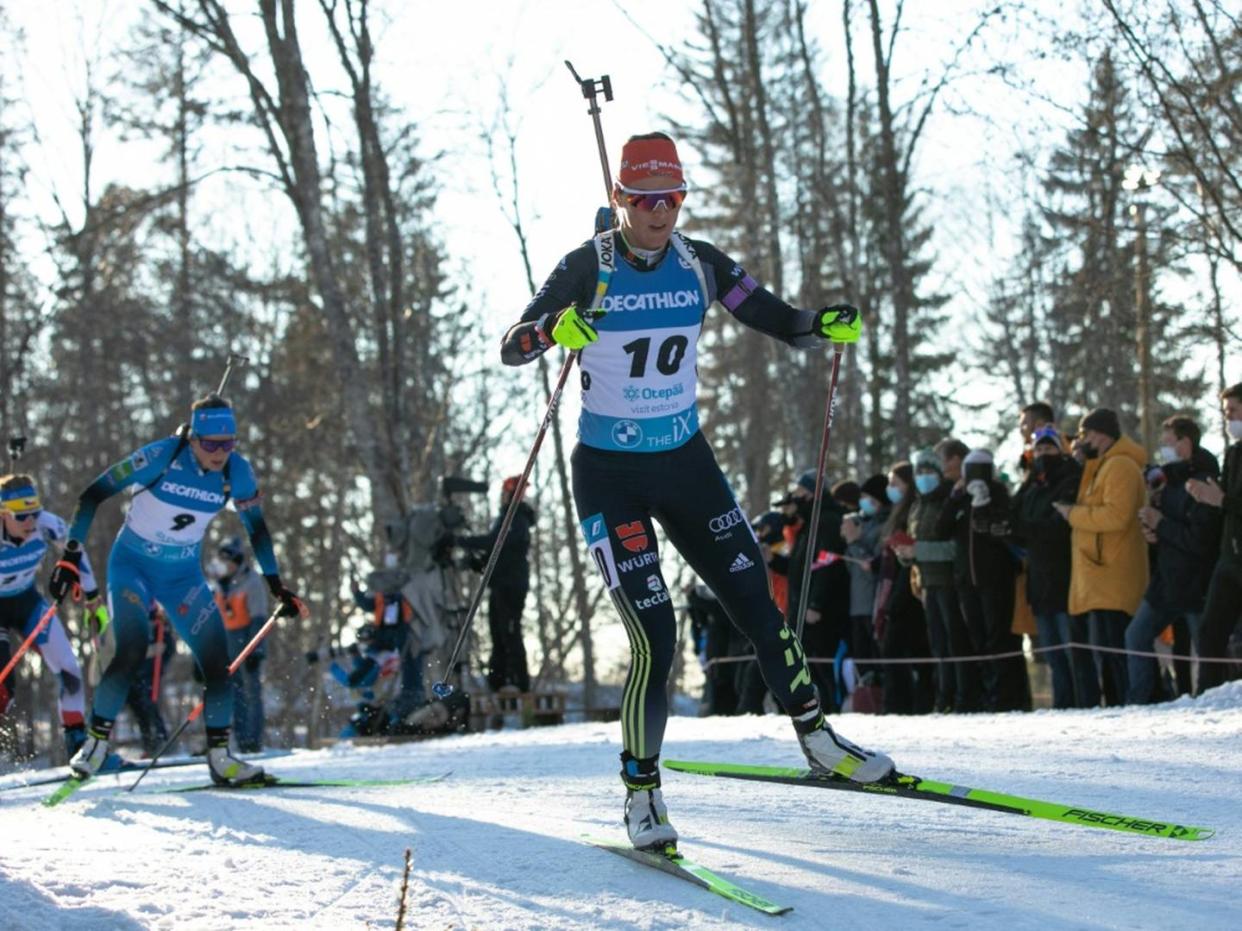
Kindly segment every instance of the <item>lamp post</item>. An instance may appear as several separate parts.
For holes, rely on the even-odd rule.
[[[1151,316],[1149,296],[1149,268],[1146,229],[1146,201],[1145,192],[1159,182],[1160,171],[1135,164],[1127,167],[1122,185],[1124,189],[1136,193],[1128,212],[1136,223],[1135,260],[1135,276],[1136,352],[1139,366],[1138,383],[1139,430],[1141,443],[1148,452],[1152,451],[1155,441],[1154,404],[1151,365]]]

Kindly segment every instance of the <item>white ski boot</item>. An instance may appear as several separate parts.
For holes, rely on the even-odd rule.
[[[108,756],[108,739],[95,736],[88,732],[86,739],[72,758],[69,763],[71,770],[78,778],[85,779],[95,775],[103,765]]]
[[[644,789],[627,789],[624,818],[632,845],[637,849],[661,850],[669,845],[675,845],[678,839],[678,833],[669,822],[667,811],[659,788]]]
[[[821,714],[817,726],[805,733],[799,733],[799,742],[812,770],[822,773],[831,773],[859,783],[880,782],[893,772],[894,764],[886,754],[867,750],[837,735]]]
[[[231,755],[227,746],[210,748],[207,752],[207,762],[213,783],[226,786],[238,786],[265,783],[266,775],[263,769]]]

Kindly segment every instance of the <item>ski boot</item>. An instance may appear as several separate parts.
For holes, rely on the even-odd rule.
[[[98,736],[93,732],[88,731],[84,741],[71,759],[69,765],[74,775],[81,779],[86,779],[92,777],[102,769],[109,757],[108,744],[108,736]]]
[[[266,783],[266,775],[263,769],[231,755],[227,745],[210,748],[207,753],[207,761],[211,778],[214,784],[225,786],[239,786]]]
[[[669,823],[667,809],[662,797],[657,757],[640,760],[625,752],[622,756],[623,763],[622,780],[627,790],[624,811],[624,819],[631,843],[636,849],[661,851],[676,844],[678,837],[677,830]]]
[[[230,727],[208,727],[207,732],[207,746],[206,757],[211,778],[214,784],[224,786],[239,786],[264,783],[268,780],[263,769],[233,756],[229,749]]]
[[[812,770],[820,774],[830,774],[846,778],[859,783],[880,782],[894,772],[894,764],[886,754],[866,750],[841,737],[835,733],[818,708],[808,722],[798,718],[794,719],[800,745]]]

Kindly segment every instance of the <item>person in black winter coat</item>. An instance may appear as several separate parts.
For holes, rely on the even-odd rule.
[[[731,715],[738,714],[737,670],[738,664],[714,662],[731,657],[746,655],[751,652],[749,644],[733,624],[714,594],[706,585],[700,583],[687,586],[685,594],[695,652],[704,668],[704,687],[700,712],[707,716]]]
[[[954,577],[966,623],[985,656],[1021,651],[1021,640],[1012,633],[1016,563],[1007,541],[1009,534],[1009,495],[1005,486],[993,478],[993,459],[987,450],[974,450],[965,457],[961,475],[940,517],[938,532],[952,535],[956,541]],[[1030,687],[1022,655],[983,662],[984,708],[995,711],[1031,710]]]
[[[1221,407],[1232,443],[1227,449],[1220,482],[1191,479],[1187,483],[1187,491],[1195,501],[1220,510],[1222,523],[1219,551],[1212,574],[1202,618],[1195,639],[1199,656],[1207,660],[1219,660],[1228,656],[1230,639],[1242,619],[1242,540],[1242,383],[1237,383],[1221,392]],[[1230,664],[1218,661],[1201,663],[1199,673],[1199,691],[1224,683],[1232,674]]]
[[[1154,562],[1151,578],[1139,609],[1125,630],[1126,649],[1152,653],[1154,639],[1169,624],[1175,628],[1175,652],[1181,654],[1189,647],[1189,629],[1198,629],[1220,535],[1221,510],[1196,502],[1187,492],[1187,481],[1218,481],[1220,474],[1218,460],[1199,445],[1201,433],[1196,421],[1180,415],[1162,423],[1161,449],[1163,466],[1148,472],[1151,503],[1139,512],[1147,542],[1154,545]],[[1135,705],[1158,700],[1158,664],[1154,658],[1130,654],[1127,658],[1129,678],[1127,702]],[[1178,668],[1178,692],[1190,691],[1188,663]]]
[[[522,634],[521,618],[529,588],[530,570],[528,556],[535,516],[533,508],[523,500],[518,506],[489,583],[489,627],[493,644],[487,676],[489,686],[494,692],[506,686],[516,687],[521,693],[530,691],[530,678]],[[500,512],[488,534],[460,537],[457,542],[464,548],[476,554],[475,568],[482,569],[495,544],[503,517],[521,477],[513,476],[505,480],[502,486]]]
[[[845,551],[845,542],[841,535],[841,526],[846,510],[833,498],[826,494],[822,502],[814,548],[809,545],[809,526],[814,497],[815,473],[812,469],[801,476],[790,495],[802,524],[792,545],[788,560],[788,595],[787,624],[796,627],[801,595],[801,582],[807,556],[813,561],[802,638],[803,647],[808,660],[828,660],[809,663],[811,673],[819,690],[821,701],[833,710],[837,710],[835,678],[832,663],[839,641],[848,636],[849,612],[849,577],[845,562],[838,557]],[[836,554],[832,555],[821,561],[820,554]]]
[[[1051,672],[1054,708],[1093,707],[1099,704],[1099,686],[1092,656],[1087,649],[1056,649],[1070,642],[1087,643],[1086,618],[1071,618],[1067,610],[1071,568],[1071,528],[1052,507],[1055,502],[1074,503],[1083,468],[1066,452],[1059,432],[1047,425],[1034,433],[1028,475],[1012,501],[1010,524],[1014,541],[1027,550],[1027,579],[1026,596],[1036,620],[1039,644],[1043,649]]]

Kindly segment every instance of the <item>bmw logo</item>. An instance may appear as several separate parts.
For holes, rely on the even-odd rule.
[[[631,420],[623,420],[617,422],[612,429],[612,438],[617,445],[623,448],[633,448],[641,443],[643,436],[642,428],[635,422]]]

